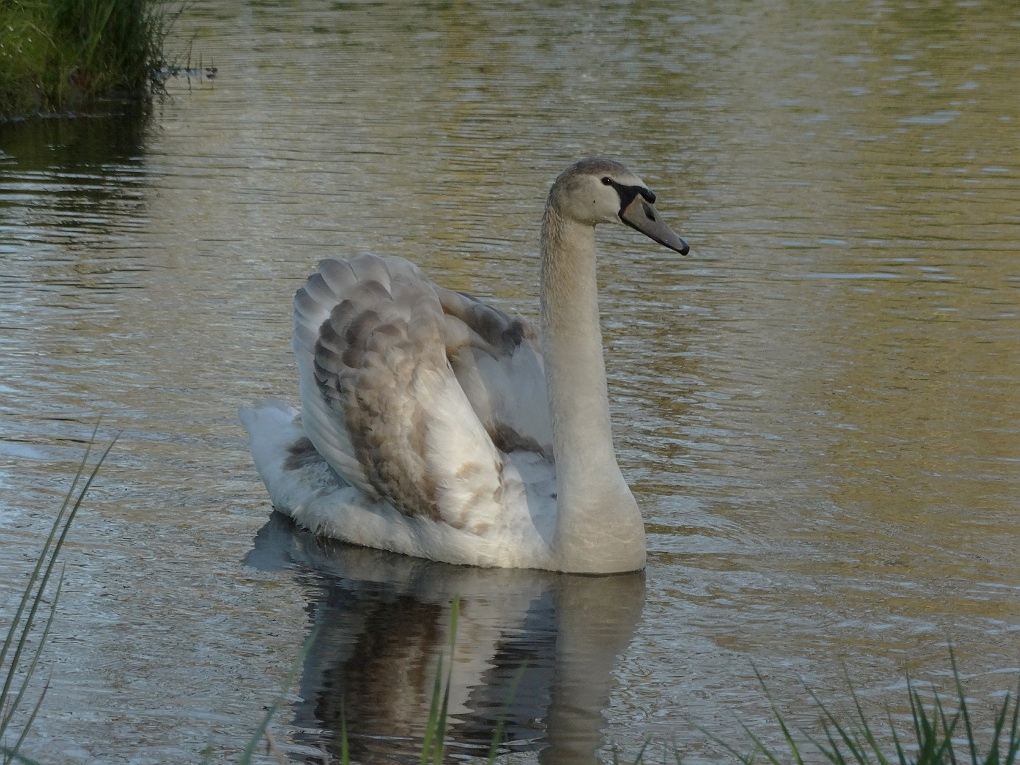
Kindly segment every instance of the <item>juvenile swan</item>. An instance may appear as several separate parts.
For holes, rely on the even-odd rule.
[[[599,223],[624,223],[683,256],[690,249],[657,214],[654,195],[639,178],[614,160],[586,159],[564,170],[550,189],[541,231],[541,332],[533,323],[432,283],[414,264],[400,258],[359,255],[348,260],[324,260],[295,296],[293,347],[300,373],[301,413],[278,401],[240,410],[256,465],[275,507],[315,532],[357,544],[455,564],[596,573],[628,572],[645,567],[645,538],[641,514],[617,464],[613,448],[597,299],[594,231]]]

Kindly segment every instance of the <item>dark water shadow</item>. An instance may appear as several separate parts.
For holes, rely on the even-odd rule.
[[[115,173],[121,166],[141,162],[151,127],[151,111],[134,105],[124,105],[112,113],[97,115],[64,116],[0,122],[0,157],[13,162],[16,172],[23,173],[60,170],[67,172],[84,169],[91,171],[109,168]]]
[[[488,570],[435,563],[320,539],[275,512],[258,534],[245,563],[262,570],[292,570],[307,592],[309,627],[318,629],[318,637],[305,660],[292,722],[301,730],[296,739],[303,749],[340,757],[341,725],[346,721],[351,757],[360,762],[418,762],[439,658],[447,668],[451,601],[458,595],[460,607],[451,683],[447,744],[451,755],[485,756],[500,718],[505,730],[501,751],[537,751],[542,762],[593,763],[601,744],[613,668],[632,637],[644,603],[644,573],[603,577],[577,576],[534,571]],[[324,762],[322,754],[308,754],[308,761]]]
[[[114,291],[134,282],[126,273],[149,269],[143,257],[148,245],[142,241],[150,214],[149,197],[155,178],[147,163],[147,144],[152,130],[151,115],[140,108],[114,114],[90,117],[64,117],[0,123],[0,262],[11,265],[0,288],[0,297],[6,298],[9,290],[34,292],[39,284]],[[26,262],[46,265],[25,274]],[[112,272],[119,276],[105,280],[97,277]]]

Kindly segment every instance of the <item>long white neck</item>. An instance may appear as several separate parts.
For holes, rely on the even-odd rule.
[[[640,513],[618,466],[613,445],[597,297],[594,237],[594,226],[565,218],[550,204],[543,220],[541,284],[543,351],[552,418],[553,440],[558,485],[557,522],[554,545],[561,570],[600,573],[637,570],[645,564],[645,535]]]

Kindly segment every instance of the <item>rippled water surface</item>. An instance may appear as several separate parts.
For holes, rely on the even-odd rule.
[[[194,1],[177,22],[172,46],[218,69],[216,78],[176,79],[152,115],[0,125],[0,627],[6,622],[99,415],[101,444],[123,431],[64,548],[67,578],[40,679],[51,682],[28,752],[46,763],[187,762],[208,746],[215,761],[234,761],[296,661],[299,675],[271,727],[281,749],[318,763],[337,751],[342,718],[362,761],[414,761],[434,677],[449,640],[450,599],[462,598],[451,697],[453,748],[477,754],[506,705],[509,748],[554,762],[585,762],[614,743],[630,760],[644,741],[673,742],[692,762],[723,758],[696,725],[745,749],[740,723],[782,744],[752,667],[759,669],[789,721],[812,729],[818,717],[800,681],[841,707],[850,677],[868,709],[905,713],[904,671],[946,689],[950,641],[977,709],[984,713],[1020,673],[1020,62],[1020,12],[1009,2],[608,3],[603,6]],[[437,566],[320,542],[273,516],[234,412],[266,395],[297,401],[296,373],[289,350],[291,296],[319,257],[367,249],[410,257],[442,283],[532,315],[537,311],[536,232],[548,182],[573,159],[593,153],[624,159],[659,195],[658,209],[694,247],[684,260],[624,230],[599,231],[601,302],[619,457],[646,517],[650,554],[646,574],[606,580]],[[315,625],[320,639],[302,660],[299,649]]]

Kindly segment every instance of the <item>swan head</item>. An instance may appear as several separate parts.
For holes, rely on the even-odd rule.
[[[550,192],[549,203],[560,215],[593,226],[602,223],[622,223],[639,231],[655,241],[683,255],[689,253],[689,246],[662,219],[654,207],[656,196],[640,178],[616,161],[596,158],[583,160],[574,164],[558,176]]]

